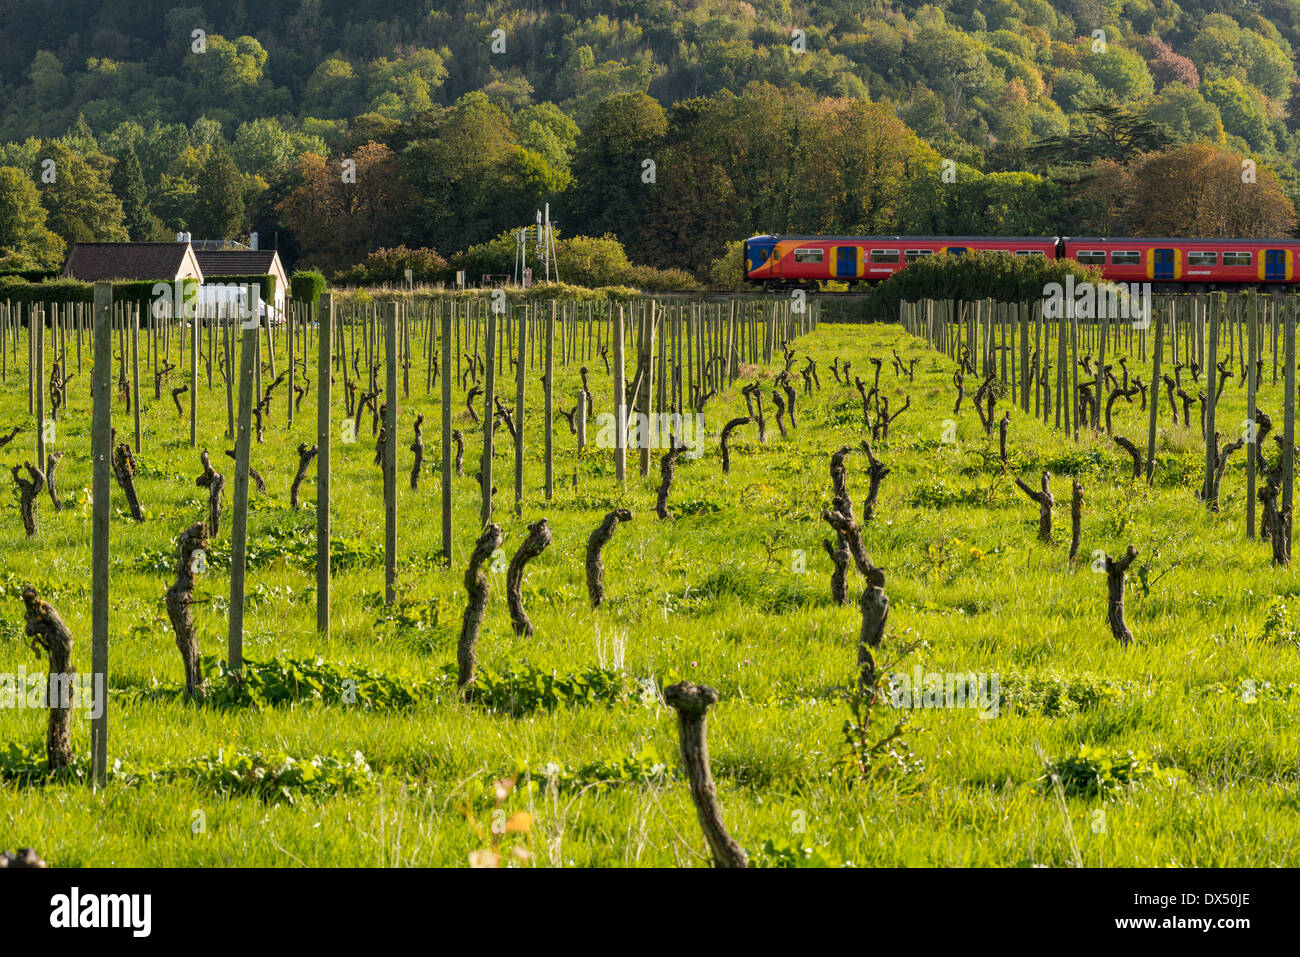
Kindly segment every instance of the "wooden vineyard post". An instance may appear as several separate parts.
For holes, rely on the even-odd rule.
[[[330,554],[331,516],[330,469],[332,428],[330,418],[332,394],[331,370],[334,330],[334,314],[331,293],[322,293],[318,307],[317,433],[318,454],[317,458],[316,543],[317,548],[316,579],[317,632],[328,638],[330,630],[331,559]]]
[[[111,507],[110,497],[112,425],[111,421],[112,303],[111,283],[97,281],[94,285],[94,344],[92,450],[93,469],[92,490],[92,685],[96,690],[91,727],[92,781],[97,788],[106,784],[107,765],[109,578],[110,555],[109,542]]]
[[[495,300],[486,312],[484,318],[486,324],[485,347],[486,360],[484,389],[483,448],[480,471],[481,493],[481,522],[484,527],[490,522],[493,508],[493,463],[494,447],[493,438],[495,383],[497,360],[496,352],[498,307]]]
[[[233,311],[229,309],[225,310],[227,314],[223,322],[222,313],[222,306],[219,302],[215,308],[217,320],[221,327],[222,345],[226,360],[224,376],[227,414],[227,427],[226,436],[229,440],[234,438],[235,426],[233,388],[234,373],[233,358],[233,344],[234,340]]]
[[[236,676],[242,668],[242,647],[245,588],[249,469],[254,378],[260,335],[260,310],[255,308],[251,317],[240,323],[240,341],[239,400],[235,455],[236,467],[234,480],[231,553],[231,592],[229,606],[228,666]]]
[[[287,387],[287,418],[288,426],[292,429],[294,415],[296,374],[295,359],[294,323],[293,318],[295,313],[294,304],[286,295],[286,307],[285,311],[287,334],[287,368],[288,374]]]
[[[134,422],[134,449],[138,455],[141,451],[142,438],[141,431],[141,422],[139,376],[139,333],[140,311],[137,303],[131,310],[132,316],[132,336],[131,340],[132,364],[132,407]],[[78,350],[80,353],[80,332],[78,338]]]
[[[1293,501],[1294,429],[1296,381],[1295,329],[1296,319],[1296,303],[1293,297],[1285,306],[1284,353],[1285,389],[1284,411],[1282,507],[1279,511],[1281,529],[1274,529],[1273,534],[1281,534],[1286,545],[1285,553],[1289,559],[1290,549],[1291,510]]]
[[[637,428],[639,451],[639,468],[642,476],[648,476],[650,469],[651,452],[650,427],[648,423],[655,421],[652,417],[654,362],[656,347],[657,305],[652,299],[647,312],[643,312],[642,332],[638,354],[637,375],[641,379],[633,413],[646,416],[647,428]],[[728,346],[730,381],[734,382],[738,375],[739,363],[738,325],[735,319],[734,301],[732,322],[729,326],[730,341]]]
[[[553,418],[554,414],[553,397],[553,380],[554,370],[553,365],[556,317],[556,303],[553,299],[547,320],[544,362],[544,455],[545,463],[544,492],[547,503],[552,499],[554,487],[553,462]]]
[[[442,428],[441,451],[441,501],[442,553],[444,563],[450,568],[452,556],[452,457],[451,359],[453,328],[453,307],[440,311],[441,327],[440,350],[442,390],[441,395],[441,420]]]
[[[1248,345],[1246,373],[1247,377],[1247,399],[1245,429],[1246,440],[1246,530],[1248,540],[1253,540],[1255,533],[1255,490],[1256,484],[1255,459],[1257,452],[1258,440],[1255,422],[1256,417],[1258,344],[1257,334],[1259,298],[1257,293],[1251,293],[1246,319],[1248,330]]]
[[[1068,383],[1070,387],[1073,430],[1073,437],[1076,444],[1079,440],[1080,430],[1078,396],[1078,320],[1074,313],[1073,302],[1067,298],[1066,305],[1070,328],[1070,353],[1071,373]]]
[[[196,304],[185,303],[184,312],[189,320],[190,330],[190,409],[189,413],[190,441],[191,448],[197,448],[197,405],[198,383],[199,321],[199,310]]]
[[[383,425],[388,439],[384,446],[383,474],[385,513],[385,604],[392,605],[396,599],[395,586],[397,531],[397,488],[396,484],[397,410],[397,350],[398,342],[397,323],[398,303],[390,302],[386,310],[385,321],[385,351],[386,405]]]
[[[619,305],[615,314],[613,327],[614,369],[615,434],[614,438],[616,477],[622,487],[626,485],[626,430],[627,420],[625,382],[624,336],[625,336],[623,307]]]
[[[1094,322],[1097,326],[1097,335],[1098,353],[1096,361],[1096,378],[1093,392],[1094,400],[1092,404],[1092,419],[1091,426],[1094,432],[1098,431],[1101,426],[1101,407],[1104,403],[1106,382],[1105,375],[1105,361],[1108,326],[1105,310],[1101,310],[1104,314],[1099,318],[1094,318]]]
[[[587,401],[587,393],[583,390],[579,390],[577,401],[576,421],[577,443],[578,450],[586,447],[586,420],[588,416]]]
[[[45,377],[44,344],[45,334],[44,329],[45,317],[43,309],[38,307],[30,312],[31,324],[29,335],[35,336],[34,357],[34,373],[36,384],[35,395],[36,411],[35,460],[39,468],[45,468],[46,458],[45,427],[46,419],[46,400]],[[111,365],[111,342],[108,361]]]
[[[1146,480],[1150,487],[1153,479],[1157,424],[1157,416],[1160,392],[1160,368],[1163,349],[1164,329],[1164,316],[1163,311],[1156,316],[1156,330],[1151,382],[1149,388],[1149,415],[1146,466]]]
[[[514,495],[516,516],[522,515],[522,506],[524,475],[524,454],[525,450],[524,435],[527,370],[527,349],[529,337],[529,321],[528,310],[524,309],[520,314],[517,330],[517,369],[514,450],[515,454]]]
[[[1221,295],[1215,292],[1208,299],[1208,362],[1205,368],[1207,379],[1204,413],[1205,451],[1206,469],[1202,491],[1206,505],[1216,507],[1218,497],[1214,493],[1214,479],[1218,454],[1218,444],[1215,434],[1216,387],[1218,370],[1216,366],[1221,310]]]

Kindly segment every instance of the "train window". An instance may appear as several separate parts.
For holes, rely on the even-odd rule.
[[[797,248],[794,253],[794,258],[796,263],[822,263],[824,260],[824,250],[811,248]]]
[[[1104,250],[1080,250],[1077,255],[1077,261],[1083,265],[1104,265],[1106,262],[1106,254]]]
[[[1039,254],[1039,251],[1035,250],[1016,250],[1014,254],[1017,256],[1029,256]]]
[[[1217,264],[1218,258],[1218,252],[1202,251],[1188,251],[1188,266],[1212,266]]]
[[[899,262],[899,254],[897,250],[875,249],[870,250],[870,262],[875,263],[887,264]]]
[[[1115,265],[1140,265],[1141,259],[1141,253],[1137,251],[1113,251],[1111,254],[1111,262]]]
[[[1252,261],[1252,254],[1248,251],[1231,251],[1223,253],[1223,266],[1250,266]]]
[[[933,250],[914,249],[905,251],[905,262],[910,263],[929,256],[933,254]]]

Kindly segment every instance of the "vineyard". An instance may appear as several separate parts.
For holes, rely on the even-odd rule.
[[[102,283],[93,303],[9,304],[0,315],[0,451],[14,487],[0,522],[0,852],[29,846],[52,866],[898,866],[1294,866],[1299,749],[1291,725],[1300,691],[1300,590],[1290,569],[1295,301],[1247,295],[1157,300],[1151,323],[1045,316],[1041,303],[902,302],[898,324],[831,324],[814,299],[562,301],[361,292],[293,303],[283,325],[222,316],[159,318],[149,303],[111,302]],[[68,710],[44,707],[48,673],[75,673],[78,694]]]

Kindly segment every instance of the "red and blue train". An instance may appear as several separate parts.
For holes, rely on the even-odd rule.
[[[746,280],[770,291],[797,289],[817,290],[820,282],[832,281],[854,285],[885,280],[912,262],[932,255],[959,255],[980,251],[998,251],[1020,256],[1041,255],[1048,258],[1069,258],[1100,269],[1105,280],[1119,282],[1152,282],[1154,292],[1204,292],[1218,289],[1263,288],[1300,283],[1300,239],[1232,239],[886,236],[790,236],[760,235],[744,241]]]

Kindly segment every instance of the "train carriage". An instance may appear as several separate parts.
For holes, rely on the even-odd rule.
[[[1064,256],[1100,269],[1105,279],[1120,282],[1151,282],[1157,291],[1207,291],[1219,288],[1264,287],[1300,281],[1297,263],[1300,256],[1300,241],[1292,239],[1069,238],[1062,241]]]
[[[935,255],[958,255],[976,251],[1003,251],[1017,255],[1043,255],[1054,259],[1057,254],[1056,239],[1035,237],[842,236],[769,236],[754,236],[745,242],[744,254],[747,279],[774,291],[798,288],[815,289],[820,281],[839,281],[853,285],[884,280],[917,259]]]
[[[1151,282],[1157,292],[1201,292],[1221,288],[1266,287],[1300,282],[1300,239],[1210,239],[1075,237],[804,236],[761,235],[745,240],[744,252],[747,281],[771,291],[818,288],[820,282],[837,281],[853,286],[885,280],[915,260],[934,255],[957,255],[977,251],[1001,251],[1016,255],[1043,255],[1049,258],[1069,258],[1100,269],[1104,279],[1119,282]]]

